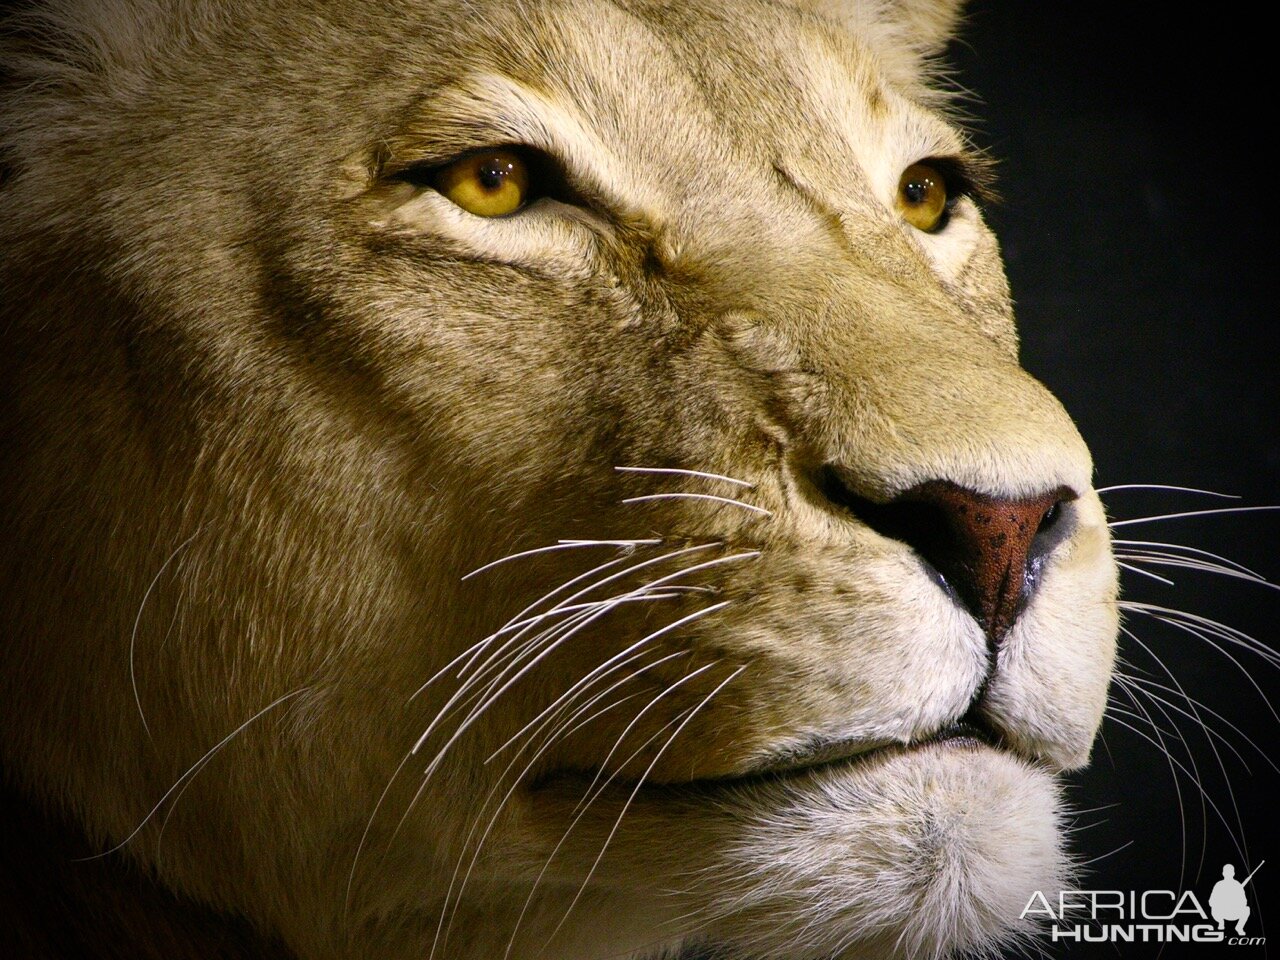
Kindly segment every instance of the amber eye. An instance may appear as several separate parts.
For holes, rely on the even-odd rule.
[[[947,192],[945,179],[934,167],[920,162],[908,167],[901,176],[898,187],[897,205],[905,220],[914,227],[924,232],[934,232],[942,226],[947,209]]]
[[[467,155],[437,170],[432,181],[432,186],[451,201],[468,212],[481,217],[499,217],[516,212],[525,204],[529,188],[529,171],[525,162],[515,151],[503,149],[488,149]]]

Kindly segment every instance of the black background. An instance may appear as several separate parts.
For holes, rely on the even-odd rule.
[[[1274,71],[1267,67],[1269,28],[1244,9],[1223,6],[1185,15],[1172,6],[992,1],[970,4],[967,28],[949,53],[958,82],[975,95],[968,104],[975,140],[1001,161],[1001,202],[987,213],[1002,242],[1023,336],[1023,363],[1062,399],[1094,451],[1097,485],[1137,483],[1179,484],[1239,495],[1238,503],[1176,492],[1118,491],[1105,496],[1112,519],[1227,506],[1280,504],[1274,233],[1280,178],[1280,154],[1263,143],[1276,121]],[[1274,936],[1274,947],[1175,944],[1163,957],[1280,956],[1280,772],[1280,725],[1268,704],[1280,703],[1280,671],[1256,655],[1232,649],[1239,667],[1203,640],[1132,615],[1126,625],[1156,652],[1191,696],[1224,717],[1203,716],[1244,758],[1216,740],[1222,767],[1197,722],[1166,706],[1187,746],[1153,704],[1147,703],[1177,764],[1173,771],[1158,747],[1121,724],[1145,722],[1118,713],[1106,721],[1089,770],[1070,777],[1077,833],[1072,845],[1087,865],[1081,888],[1191,890],[1205,903],[1224,863],[1234,863],[1238,879],[1267,859],[1247,889],[1253,910],[1246,933]],[[1149,568],[1176,581],[1173,587],[1127,572],[1122,579],[1125,596],[1216,618],[1276,647],[1280,592],[1190,570]],[[1117,529],[1116,536],[1179,542],[1220,553],[1280,582],[1280,512],[1145,523]],[[1139,945],[1064,947],[1040,942],[1052,957],[1155,957],[1159,950]],[[1122,638],[1123,669],[1173,685],[1135,641]],[[1113,687],[1113,702],[1132,712],[1125,695]],[[1208,800],[1190,777],[1194,768]]]

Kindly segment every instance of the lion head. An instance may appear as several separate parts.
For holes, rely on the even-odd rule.
[[[303,957],[600,958],[702,955],[749,959],[941,956],[1015,936],[1028,891],[1058,882],[1067,865],[1055,773],[1084,764],[1105,703],[1116,637],[1115,571],[1087,448],[1059,403],[1023,369],[997,243],[980,216],[989,167],[952,120],[928,65],[953,30],[954,2],[524,0],[514,6],[338,0],[256,3],[50,0],[11,19],[3,51],[0,313],[7,336],[0,492],[4,499],[3,763],[25,794],[53,803],[93,839],[145,865],[170,890],[244,917]]]

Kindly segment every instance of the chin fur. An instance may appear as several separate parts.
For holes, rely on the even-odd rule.
[[[939,958],[967,952],[980,953],[1028,934],[1032,926],[1017,919],[1033,890],[1059,889],[1067,868],[1060,842],[1058,787],[1047,772],[995,750],[926,747],[871,763],[817,773],[801,784],[770,785],[767,797],[741,798],[760,804],[753,828],[730,850],[718,881],[708,879],[718,895],[705,913],[721,917],[712,940],[728,949],[730,957],[775,960],[811,958]]]

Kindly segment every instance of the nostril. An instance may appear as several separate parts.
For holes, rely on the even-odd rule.
[[[1037,528],[1037,534],[1043,533],[1049,530],[1057,521],[1061,514],[1061,507],[1062,501],[1058,501],[1051,505],[1042,518]]]
[[[1053,492],[1056,498],[1044,513],[1038,524],[1029,549],[1030,558],[1034,560],[1041,559],[1070,537],[1075,528],[1075,514],[1069,504],[1076,499],[1076,493],[1065,487]]]
[[[938,573],[950,591],[978,619],[993,644],[1001,639],[1026,605],[1039,580],[1048,555],[1071,534],[1073,512],[1067,506],[1076,493],[1064,487],[1026,498],[1004,498],[978,493],[948,481],[937,480],[919,484],[886,503],[877,503],[850,490],[834,465],[826,465],[818,471],[817,486],[826,498],[881,535],[906,543]]]

